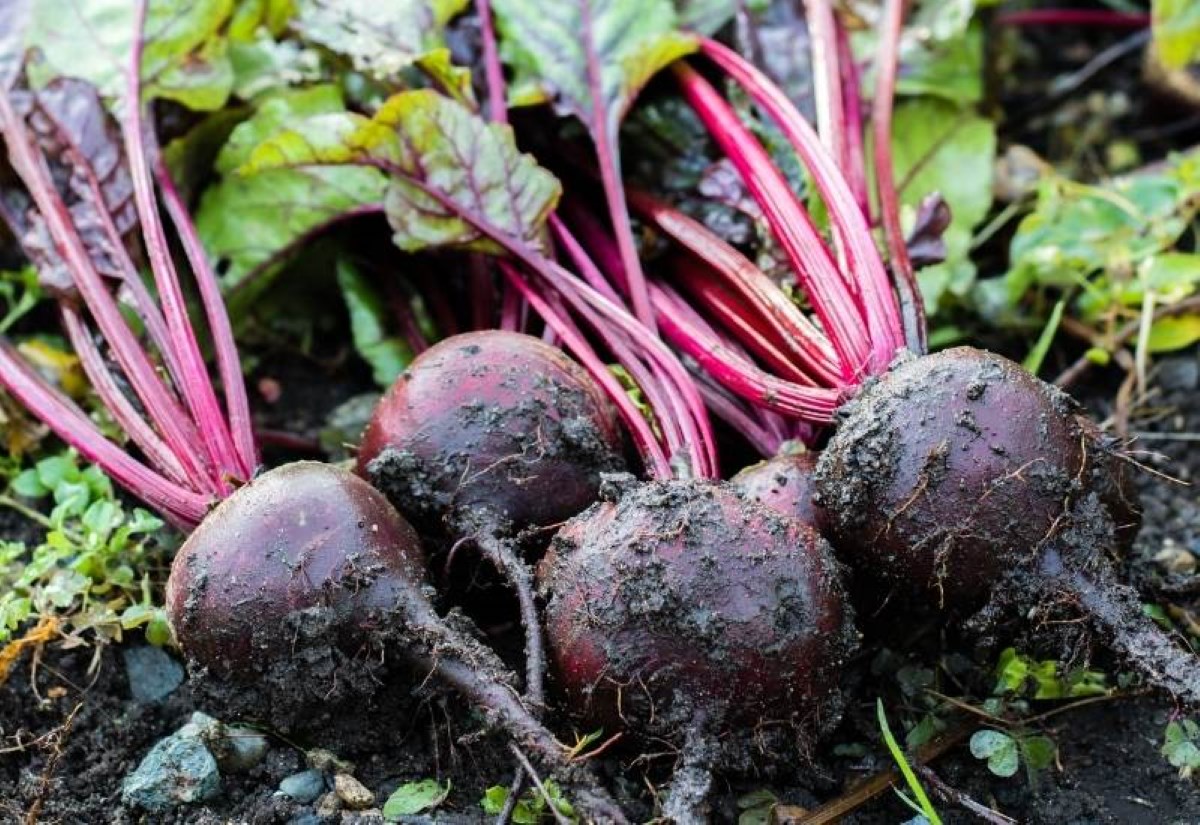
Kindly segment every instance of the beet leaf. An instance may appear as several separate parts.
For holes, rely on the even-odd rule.
[[[567,0],[547,4],[536,0],[494,0],[498,28],[503,38],[503,52],[517,74],[517,83],[539,83],[561,113],[575,116],[586,126],[594,142],[610,218],[616,236],[634,315],[653,330],[654,319],[625,201],[618,144],[619,123],[644,85],[660,70],[696,48],[694,40],[678,31],[675,12],[669,0]]]

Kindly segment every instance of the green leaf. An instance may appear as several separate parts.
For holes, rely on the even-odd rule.
[[[1066,304],[1066,299],[1060,299],[1056,304],[1050,316],[1037,341],[1024,360],[1023,365],[1026,370],[1034,375],[1038,373],[1054,339],[1061,321]]]
[[[1153,323],[1148,340],[1148,350],[1153,353],[1176,351],[1190,346],[1200,340],[1200,315],[1193,314],[1187,315],[1161,318]]]
[[[1016,741],[1009,735],[998,731],[985,729],[976,732],[970,739],[970,751],[977,759],[986,760],[989,770],[995,775],[1006,778],[1015,775],[1019,767],[1020,758]]]
[[[393,792],[383,806],[382,813],[385,819],[394,822],[403,816],[417,814],[438,807],[447,797],[451,789],[451,784],[448,780],[444,786],[432,779],[427,779],[402,785]]]
[[[10,483],[10,489],[19,496],[30,498],[39,498],[46,495],[49,490],[41,481],[37,469],[30,468],[19,473]]]
[[[264,100],[255,115],[235,128],[217,158],[216,169],[223,177],[203,194],[196,219],[197,229],[211,258],[223,269],[223,284],[226,290],[240,290],[250,275],[278,259],[309,232],[358,208],[382,203],[387,183],[382,173],[370,168],[334,167],[278,168],[247,174],[234,173],[263,141],[314,116],[345,111],[340,92],[334,86],[324,85],[305,89],[277,93]],[[271,272],[265,272],[249,292],[241,292],[237,298],[242,303],[270,283]]]
[[[79,472],[74,454],[69,452],[62,455],[48,457],[38,462],[35,468],[40,482],[44,488],[50,491],[56,490],[60,485],[79,477]]]
[[[412,360],[413,352],[401,338],[387,335],[385,320],[387,314],[383,300],[368,281],[353,265],[346,261],[339,261],[337,273],[338,282],[349,312],[352,336],[356,351],[372,367],[374,380],[382,388],[390,387],[397,377]]]
[[[1027,736],[1018,739],[1021,756],[1028,769],[1034,771],[1044,770],[1053,764],[1057,749],[1052,739],[1044,736]]]
[[[1182,770],[1200,770],[1200,725],[1189,718],[1171,722],[1166,726],[1164,742],[1161,751],[1171,765]]]
[[[233,0],[197,0],[184,4],[169,0],[151,0],[147,13],[143,41],[145,45],[141,70],[145,97],[169,98],[196,110],[214,110],[223,106],[233,86],[233,71],[228,59],[228,44],[223,32],[233,10]],[[29,67],[30,81],[39,86],[58,76],[68,76],[90,81],[109,100],[124,96],[126,68],[135,34],[135,4],[126,0],[37,0],[32,5],[29,45],[38,49],[41,59]]]
[[[924,38],[907,38],[902,41],[901,63],[903,67],[896,82],[896,94],[904,96],[929,96],[946,100],[956,104],[972,104],[980,102],[983,96],[983,25],[974,21],[962,34],[945,39]]]
[[[605,134],[614,139],[620,122],[640,90],[658,71],[697,48],[693,38],[678,31],[675,11],[670,0],[557,0],[551,4],[534,0],[493,0],[503,57],[515,68],[516,84],[538,84],[560,112],[578,117],[594,135]],[[598,95],[589,82],[590,66],[598,73]]]
[[[444,46],[443,29],[449,21],[466,7],[468,0],[390,0],[384,4],[377,0],[299,0],[296,28],[304,38],[349,58],[357,70],[383,81],[394,79],[397,74],[431,50]]]
[[[438,48],[430,51],[418,58],[414,64],[445,94],[464,106],[474,111],[478,107],[473,88],[470,70],[453,64],[450,49]]]
[[[943,237],[946,247],[946,262],[922,269],[920,277],[926,303],[932,313],[944,293],[965,297],[974,282],[975,268],[969,257],[972,231],[986,216],[991,207],[996,143],[995,127],[992,122],[940,100],[923,98],[900,103],[896,108],[893,124],[893,156],[897,180],[906,182],[901,194],[901,203],[907,218],[914,215],[922,199],[934,192],[940,193],[950,208],[952,220]]]
[[[683,29],[704,35],[711,36],[732,19],[738,8],[738,0],[674,0],[679,26]]]
[[[407,252],[442,246],[495,253],[499,248],[489,235],[495,229],[534,244],[540,241],[545,220],[557,202],[561,190],[557,180],[530,156],[519,152],[509,126],[488,123],[466,107],[431,90],[414,90],[393,95],[372,119],[353,114],[325,115],[307,120],[296,129],[283,132],[259,146],[243,169],[248,172],[326,164],[379,164],[386,168],[391,178],[384,202],[396,244]]]
[[[480,805],[484,812],[491,816],[498,815],[503,809],[509,795],[509,789],[499,785],[495,785],[486,789],[484,795],[480,801]]]
[[[1200,5],[1193,0],[1152,0],[1152,33],[1154,49],[1163,66],[1169,69],[1181,69],[1196,61],[1200,61]]]

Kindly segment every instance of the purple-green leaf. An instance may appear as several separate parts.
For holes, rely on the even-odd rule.
[[[443,246],[496,253],[500,245],[491,237],[497,230],[525,243],[540,243],[546,218],[558,202],[560,183],[531,157],[518,151],[510,127],[485,122],[476,112],[429,89],[402,92],[390,98],[373,118],[347,113],[317,116],[268,140],[256,148],[242,170],[243,175],[271,169],[344,164],[379,168],[390,176],[384,204],[399,247],[409,251]]]

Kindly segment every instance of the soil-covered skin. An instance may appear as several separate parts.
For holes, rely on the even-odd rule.
[[[978,606],[1005,572],[1025,564],[1072,527],[1070,511],[1090,496],[1120,497],[1106,445],[1081,424],[1071,398],[1032,376],[1010,360],[980,350],[963,347],[903,362],[865,388],[849,406],[821,457],[815,475],[819,504],[827,510],[836,546],[848,562],[879,577],[902,599],[960,607]],[[1122,516],[1134,519],[1132,502],[1121,501]]]
[[[621,457],[623,442],[615,412],[588,375],[562,352],[530,336],[499,331],[465,333],[438,343],[415,360],[381,401],[360,445],[359,468],[414,523],[430,532],[458,534],[463,520],[482,527],[490,512],[493,528],[536,528],[559,523],[594,502],[602,473],[624,469]]]
[[[547,593],[546,626],[561,682],[570,697],[568,704],[592,724],[675,738],[701,718],[723,730],[770,721],[819,734],[838,713],[838,673],[857,641],[851,613],[845,603],[840,571],[827,544],[809,526],[741,498],[727,485],[695,481],[641,483],[627,477],[615,480],[608,498],[572,520],[560,531],[539,570],[539,585]]]

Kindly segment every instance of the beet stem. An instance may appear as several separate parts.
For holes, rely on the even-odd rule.
[[[893,282],[898,297],[906,345],[915,354],[925,354],[928,349],[923,300],[909,255],[900,220],[899,194],[896,187],[892,154],[892,129],[894,94],[897,77],[899,45],[904,14],[904,0],[886,0],[877,63],[877,79],[872,115],[874,142],[876,188],[880,205],[880,212],[891,258]]]

